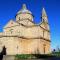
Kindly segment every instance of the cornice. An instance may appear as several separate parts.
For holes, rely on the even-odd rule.
[[[16,37],[24,39],[28,39],[26,40],[31,39],[41,39],[46,41],[51,42],[50,40],[42,37],[38,37],[28,38],[23,36],[13,35],[0,35],[0,38],[7,37]]]

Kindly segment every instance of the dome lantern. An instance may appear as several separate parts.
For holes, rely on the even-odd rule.
[[[21,13],[26,13],[33,14],[27,9],[26,4],[23,4],[22,7],[23,8],[19,11],[18,11],[17,15]]]

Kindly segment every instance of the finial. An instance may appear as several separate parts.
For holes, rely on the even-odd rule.
[[[23,4],[22,9],[24,9],[22,10],[27,9],[26,6],[26,4]]]
[[[17,14],[22,13],[28,13],[32,14],[27,8],[25,3],[24,5],[23,3],[22,8],[20,11],[19,10]]]
[[[43,8],[42,12],[42,16],[47,16],[46,13],[45,9]]]

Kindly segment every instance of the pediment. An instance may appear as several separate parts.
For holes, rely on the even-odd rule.
[[[41,27],[47,30],[51,30],[49,28],[49,24],[42,22],[40,25]]]
[[[12,20],[11,20],[3,27],[6,28],[14,26],[19,25],[18,23]]]

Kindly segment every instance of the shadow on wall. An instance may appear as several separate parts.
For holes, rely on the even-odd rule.
[[[3,55],[6,55],[6,49],[4,45],[3,48],[3,49],[1,53],[0,54],[0,60],[4,59],[3,58]]]

